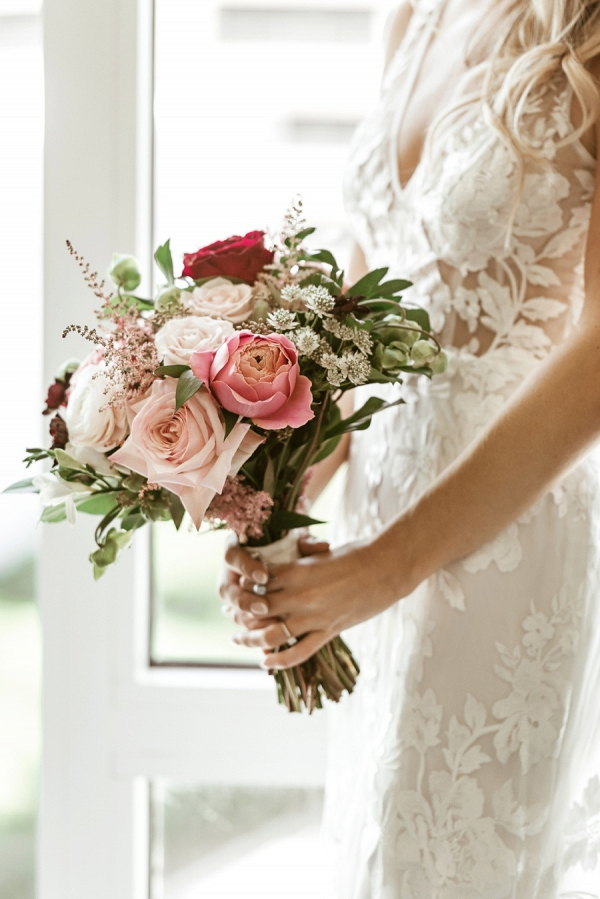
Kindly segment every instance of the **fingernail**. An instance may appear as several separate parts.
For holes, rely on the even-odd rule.
[[[265,615],[269,612],[269,607],[267,603],[262,601],[258,601],[252,603],[250,607],[252,614],[260,616]]]
[[[267,572],[263,570],[259,570],[253,573],[253,580],[257,583],[263,585],[268,584],[269,576]]]

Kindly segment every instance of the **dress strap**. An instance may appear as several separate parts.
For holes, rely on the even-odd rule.
[[[394,115],[392,124],[390,145],[392,177],[394,188],[398,196],[404,192],[399,178],[396,151],[396,138],[399,133],[408,103],[418,77],[421,71],[426,52],[439,26],[445,0],[415,0],[415,6],[410,25],[415,27],[411,34],[407,29],[406,38],[411,41],[402,42],[393,61],[394,63],[400,56],[405,64],[402,68],[402,79],[399,93],[394,96]],[[390,89],[394,81],[401,73],[395,66],[395,71],[386,87]]]

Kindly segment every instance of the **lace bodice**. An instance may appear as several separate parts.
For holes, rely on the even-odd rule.
[[[472,356],[488,356],[489,366],[477,366],[479,374],[488,369],[497,389],[499,379],[511,382],[562,338],[579,315],[583,297],[583,256],[594,183],[595,160],[579,140],[564,146],[562,141],[574,130],[570,117],[573,90],[557,78],[531,97],[524,114],[529,140],[548,162],[547,169],[527,162],[523,191],[508,242],[506,236],[518,182],[518,169],[513,153],[483,117],[481,107],[471,104],[443,124],[433,143],[431,158],[423,157],[408,184],[403,189],[398,178],[397,151],[398,126],[421,65],[423,54],[438,20],[443,0],[421,0],[414,9],[405,38],[388,68],[377,105],[355,133],[344,182],[345,202],[351,225],[371,267],[393,264],[394,274],[414,280],[414,286],[406,296],[429,309],[433,329],[440,333],[443,345],[460,350],[463,370]],[[459,82],[455,97],[463,90]]]

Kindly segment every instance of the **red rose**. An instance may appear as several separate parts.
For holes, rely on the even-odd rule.
[[[198,280],[206,278],[227,277],[236,277],[252,285],[266,265],[273,261],[274,253],[266,249],[264,243],[264,231],[253,231],[243,236],[233,236],[223,241],[218,241],[191,254],[184,254],[184,267],[182,275]]]

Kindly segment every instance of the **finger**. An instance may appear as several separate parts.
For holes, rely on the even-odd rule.
[[[226,601],[236,609],[253,615],[259,618],[278,617],[282,617],[282,604],[285,593],[279,593],[267,596],[257,596],[241,589],[240,585],[231,585],[226,592]]]
[[[325,553],[330,551],[330,546],[328,542],[310,535],[300,536],[298,543],[298,547],[302,556],[309,556],[321,553]]]
[[[277,624],[280,619],[272,618],[257,618],[256,616],[237,610],[233,610],[231,616],[236,625],[249,631],[263,629],[271,625]]]
[[[267,670],[279,670],[296,666],[306,661],[331,639],[331,635],[323,631],[312,631],[306,635],[293,646],[274,653],[269,653],[260,665]]]
[[[266,595],[266,593],[277,592],[283,589],[283,585],[278,577],[271,576],[271,577],[267,585],[260,585],[246,577],[243,576],[239,578],[239,584],[243,590],[255,593],[255,595]],[[258,590],[254,589],[255,587],[259,588]]]
[[[240,575],[242,575],[251,580],[255,583],[265,585],[269,579],[269,572],[260,560],[253,558],[248,551],[237,544],[231,544],[227,549],[225,555],[225,561],[228,566]]]
[[[247,631],[234,635],[233,642],[248,647],[256,647],[264,649],[276,649],[286,644],[289,638],[288,629],[280,620],[261,629]]]
[[[230,568],[223,566],[218,583],[218,594],[223,601],[226,601],[229,588],[240,583],[240,578],[238,574]]]

